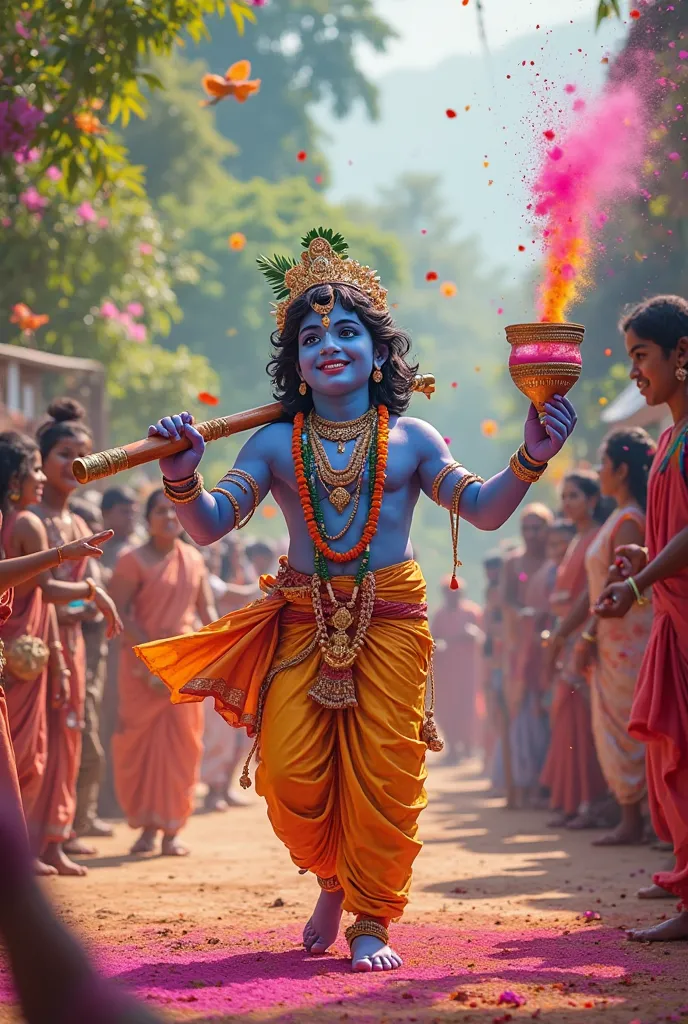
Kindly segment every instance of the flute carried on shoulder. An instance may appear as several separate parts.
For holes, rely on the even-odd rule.
[[[73,463],[73,473],[79,484],[87,484],[116,474],[178,453],[192,447],[187,439],[173,440],[152,436],[126,445],[76,459]],[[195,424],[205,441],[209,442],[280,420],[286,414],[280,401],[263,406]],[[413,391],[425,394],[429,399],[435,390],[435,377],[431,374],[418,374],[415,378]]]

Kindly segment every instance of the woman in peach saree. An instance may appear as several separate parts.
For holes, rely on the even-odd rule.
[[[163,833],[162,855],[179,856],[189,852],[177,837],[194,808],[194,790],[198,781],[203,747],[204,714],[202,704],[171,705],[167,687],[147,670],[132,652],[131,646],[166,636],[192,632],[199,618],[203,624],[217,619],[203,558],[199,551],[179,539],[181,529],[172,504],[161,489],[151,493],[145,510],[150,539],[139,547],[129,549],[118,558],[109,586],[124,621],[125,640],[119,661],[119,724],[111,742],[116,794],[130,826],[142,831],[131,851],[135,854],[154,852],[159,831]]]

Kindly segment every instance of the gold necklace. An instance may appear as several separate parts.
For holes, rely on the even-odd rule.
[[[372,426],[366,426],[358,438],[348,464],[343,470],[336,470],[332,468],[321,440],[309,416],[307,423],[309,439],[314,456],[316,472],[328,495],[328,500],[341,515],[351,501],[352,494],[346,488],[355,482],[360,484],[372,441],[373,433]]]
[[[353,506],[348,520],[346,524],[340,532],[334,535],[329,534],[323,530],[323,536],[330,541],[335,541],[341,539],[350,528],[356,515],[358,508],[362,489],[363,477],[363,473],[361,473],[353,493]],[[341,509],[336,506],[337,510],[341,514],[348,503],[348,501]],[[328,493],[328,497],[331,501],[332,492]],[[348,491],[344,491],[345,494],[350,497]]]
[[[315,429],[320,437],[326,440],[337,442],[337,449],[339,454],[343,454],[345,450],[345,443],[357,438],[367,426],[371,427],[376,415],[376,410],[371,408],[364,414],[356,419],[347,421],[330,421],[321,417],[313,410],[310,415]]]

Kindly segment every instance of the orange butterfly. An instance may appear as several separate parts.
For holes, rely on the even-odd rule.
[[[238,102],[243,103],[253,94],[259,92],[261,80],[250,80],[251,66],[249,60],[240,60],[229,67],[224,77],[214,74],[207,74],[203,76],[202,85],[207,94],[212,98],[202,102],[202,106],[211,106],[230,96],[234,97]]]
[[[13,306],[10,323],[16,323],[23,332],[32,332],[49,322],[49,316],[34,314],[26,304],[22,303],[18,303]]]

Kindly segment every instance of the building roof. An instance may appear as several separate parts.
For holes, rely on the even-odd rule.
[[[668,408],[664,405],[653,407],[647,405],[641,393],[635,384],[629,384],[609,405],[602,410],[600,419],[603,423],[612,425],[623,423],[629,423],[633,425],[645,426],[655,423],[664,423],[668,415]]]
[[[105,368],[99,361],[76,357],[72,357],[55,354],[15,345],[0,344],[0,359],[12,360],[25,365],[34,365],[41,368],[60,370],[70,370],[103,374]]]

